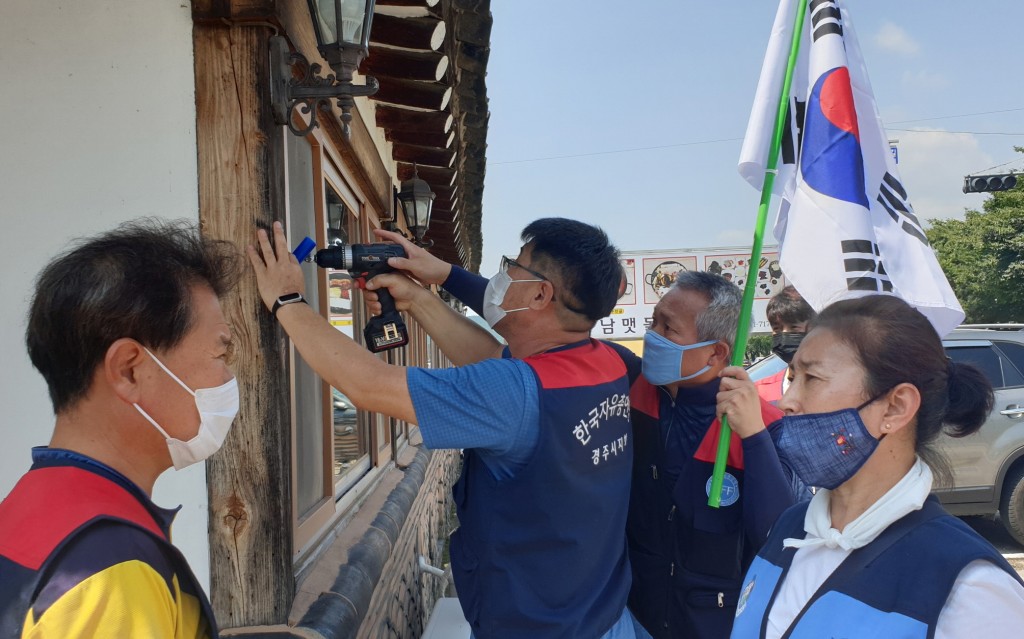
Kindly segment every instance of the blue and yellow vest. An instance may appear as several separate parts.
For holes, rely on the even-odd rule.
[[[46,636],[61,636],[87,628],[91,617],[116,616],[122,626],[170,637],[217,637],[217,630],[209,602],[180,552],[170,543],[165,526],[161,525],[142,501],[117,482],[92,468],[93,464],[41,465],[38,461],[0,505],[0,637],[19,637],[34,630]],[[152,584],[153,578],[167,585],[159,601],[173,600],[173,611],[162,626],[156,610],[111,610],[105,585],[117,579],[122,590],[131,590],[138,579],[139,590]],[[63,457],[78,457],[72,453],[61,451]],[[138,624],[128,618],[138,615]]]

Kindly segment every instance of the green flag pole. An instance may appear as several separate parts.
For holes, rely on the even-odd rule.
[[[777,116],[764,177],[753,239],[737,332],[731,362],[732,366],[742,366],[749,335],[749,329],[756,286],[757,274],[762,253],[764,231],[776,174],[781,141],[786,121],[793,74],[799,50],[807,2],[802,0],[798,4],[787,67],[777,110]],[[727,417],[723,414],[708,502],[709,506],[717,509],[720,505],[722,485],[730,446],[731,432]]]

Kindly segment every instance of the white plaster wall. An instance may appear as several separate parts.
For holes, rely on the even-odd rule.
[[[0,5],[0,215],[0,300],[0,407],[0,495],[5,495],[30,464],[29,447],[47,443],[54,419],[43,381],[31,366],[24,347],[25,314],[33,280],[44,264],[73,238],[98,232],[139,216],[198,219],[192,26],[189,1],[181,0],[1,0]],[[169,471],[157,483],[154,501],[163,506],[185,505],[175,522],[174,537],[207,590],[209,578],[205,469],[202,464],[182,472]]]

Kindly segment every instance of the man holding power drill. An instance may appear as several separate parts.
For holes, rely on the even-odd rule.
[[[568,637],[627,639],[634,637],[633,620],[625,608],[630,581],[625,535],[632,453],[629,428],[629,375],[621,356],[610,346],[589,339],[591,327],[614,308],[622,278],[617,251],[599,228],[571,220],[551,218],[532,222],[523,232],[524,244],[516,260],[506,260],[487,286],[486,317],[509,344],[504,356],[457,368],[432,370],[389,366],[334,328],[301,300],[304,279],[279,223],[275,223],[273,249],[265,231],[257,231],[258,247],[249,248],[260,292],[309,365],[360,407],[418,424],[428,448],[465,448],[464,471],[454,490],[461,527],[452,537],[453,570],[462,607],[477,639]],[[481,360],[496,353],[497,343],[482,329],[455,348],[444,336],[446,323],[465,320],[425,290],[415,304],[419,321],[456,363]],[[411,285],[402,275],[386,274],[372,278],[367,287]]]
[[[741,308],[741,290],[718,274],[682,271],[654,309],[652,325],[645,336],[643,375],[631,388],[633,474],[627,535],[633,579],[629,602],[631,612],[653,637],[717,638],[729,635],[744,572],[778,515],[805,489],[781,464],[770,433],[765,428],[736,431],[741,441],[730,452],[721,508],[710,508],[707,503],[719,426],[715,416],[732,411],[748,389],[736,384],[745,377],[741,369],[727,367]],[[442,284],[449,293],[488,316],[489,294],[482,279],[406,243],[406,257],[389,259],[390,265],[429,283]],[[419,319],[421,296],[414,289],[395,286],[388,275],[393,297]],[[466,329],[450,323],[444,335],[462,350],[471,337],[459,340],[454,334]],[[770,423],[781,413],[762,402],[762,423]],[[640,359],[626,354],[627,367],[640,367]],[[401,242],[400,236],[378,231],[382,238]]]

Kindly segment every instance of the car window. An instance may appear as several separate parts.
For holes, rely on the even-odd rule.
[[[1007,342],[1001,341],[996,343],[999,349],[1012,363],[1015,369],[1013,372],[1018,381],[1012,383],[1008,374],[1007,376],[1007,385],[1024,385],[1024,354],[1024,345],[1014,342]]]
[[[757,381],[775,374],[785,369],[787,365],[783,360],[776,355],[772,355],[753,364],[746,369],[752,381]]]
[[[989,346],[979,346],[961,347],[951,346],[946,348],[947,354],[954,362],[971,364],[979,368],[986,376],[995,388],[1005,387],[999,354]]]

